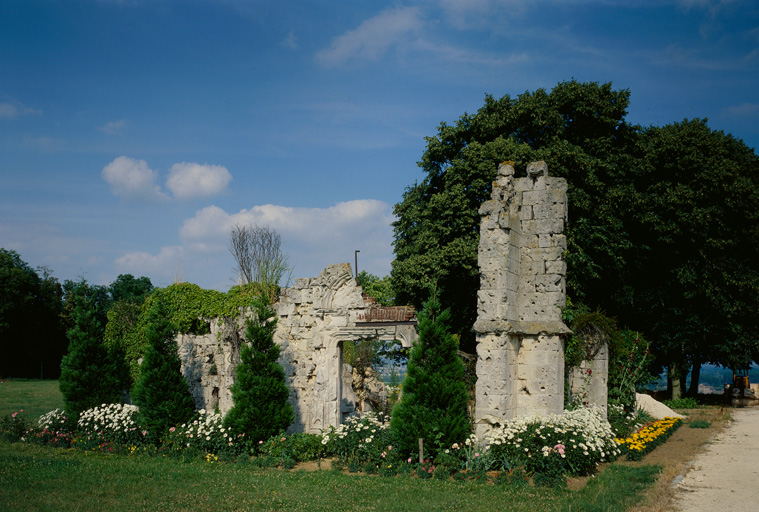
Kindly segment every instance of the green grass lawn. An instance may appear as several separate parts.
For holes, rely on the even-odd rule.
[[[309,472],[254,468],[249,464],[194,461],[184,462],[169,458],[147,456],[124,456],[0,442],[0,510],[98,511],[103,510],[197,511],[218,510],[299,510],[318,511],[365,510],[422,511],[426,510],[593,511],[623,511],[638,503],[642,491],[655,481],[659,468],[652,466],[637,467],[614,465],[589,482],[581,491],[528,487],[509,487],[490,483],[423,480],[409,476],[383,477],[344,474],[326,470]]]
[[[0,510],[17,511],[183,510],[304,510],[313,511],[370,510],[415,511],[435,510],[584,511],[624,511],[640,501],[643,491],[655,482],[659,471],[657,466],[613,465],[593,479],[580,491],[527,487],[511,487],[478,481],[453,481],[423,480],[408,476],[386,477],[346,474],[325,470],[311,472],[256,468],[247,463],[190,461],[145,455],[127,456],[87,452],[0,441]],[[0,415],[5,416],[22,409],[29,420],[36,421],[37,416],[64,405],[56,381],[12,380],[0,383]]]
[[[35,423],[39,416],[57,408],[64,408],[63,399],[58,387],[58,380],[51,380],[13,379],[0,382],[0,416],[5,416],[23,409],[24,415],[30,422]]]

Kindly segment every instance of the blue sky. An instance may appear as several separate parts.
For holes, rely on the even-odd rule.
[[[385,2],[375,0],[276,2],[229,0],[68,0],[64,1],[0,0],[0,247],[18,251],[31,266],[48,266],[60,280],[84,278],[96,284],[109,284],[121,273],[149,276],[155,285],[166,286],[179,279],[226,291],[235,281],[234,263],[227,249],[229,228],[236,223],[267,225],[280,231],[295,277],[314,277],[329,263],[354,262],[354,250],[359,249],[359,268],[381,276],[389,273],[392,257],[392,207],[422,174],[416,164],[439,124],[480,108],[485,94],[514,96],[569,80],[612,82],[615,89],[631,89],[629,122],[658,126],[694,117],[708,117],[710,126],[731,133],[756,149],[759,145],[759,3],[754,0],[441,0]]]

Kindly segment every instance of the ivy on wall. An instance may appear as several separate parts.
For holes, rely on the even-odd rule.
[[[178,283],[165,288],[156,288],[139,309],[128,314],[118,311],[109,312],[105,335],[105,345],[110,346],[119,346],[124,352],[132,383],[136,382],[139,375],[139,361],[143,355],[146,343],[145,332],[148,319],[147,313],[159,299],[163,299],[168,310],[169,320],[177,326],[179,333],[202,335],[210,333],[210,321],[215,318],[228,317],[237,317],[240,313],[240,308],[250,307],[263,290],[261,284],[253,283],[233,287],[226,293],[205,289],[190,283]]]

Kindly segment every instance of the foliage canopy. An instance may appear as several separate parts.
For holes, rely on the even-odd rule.
[[[516,96],[486,97],[484,106],[474,114],[464,114],[453,126],[442,122],[435,137],[427,138],[427,147],[419,164],[426,176],[409,188],[395,208],[394,239],[395,256],[391,276],[398,303],[421,304],[430,283],[439,282],[441,304],[456,311],[453,327],[461,336],[462,349],[475,350],[471,328],[476,318],[476,295],[479,285],[477,259],[480,220],[477,209],[489,197],[499,161],[514,161],[518,170],[535,160],[546,160],[550,173],[568,180],[569,220],[567,227],[567,291],[578,301],[618,319],[621,325],[645,334],[660,365],[698,368],[703,361],[735,366],[759,359],[759,214],[759,162],[755,151],[730,135],[709,129],[705,120],[695,119],[660,127],[642,128],[625,122],[630,96],[629,90],[613,90],[611,84],[581,83],[574,80],[557,84],[549,93],[542,89]]]

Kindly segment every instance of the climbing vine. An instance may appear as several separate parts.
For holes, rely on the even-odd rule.
[[[179,333],[201,335],[210,333],[210,321],[217,318],[238,316],[242,308],[250,307],[263,290],[261,284],[253,283],[233,287],[226,293],[205,289],[190,283],[178,283],[165,288],[156,288],[139,309],[139,313],[129,316],[109,313],[108,322],[105,335],[105,345],[110,346],[119,346],[123,350],[133,384],[139,376],[139,361],[145,350],[145,331],[147,327],[148,312],[153,305],[162,299],[166,306],[170,321],[176,325]]]

